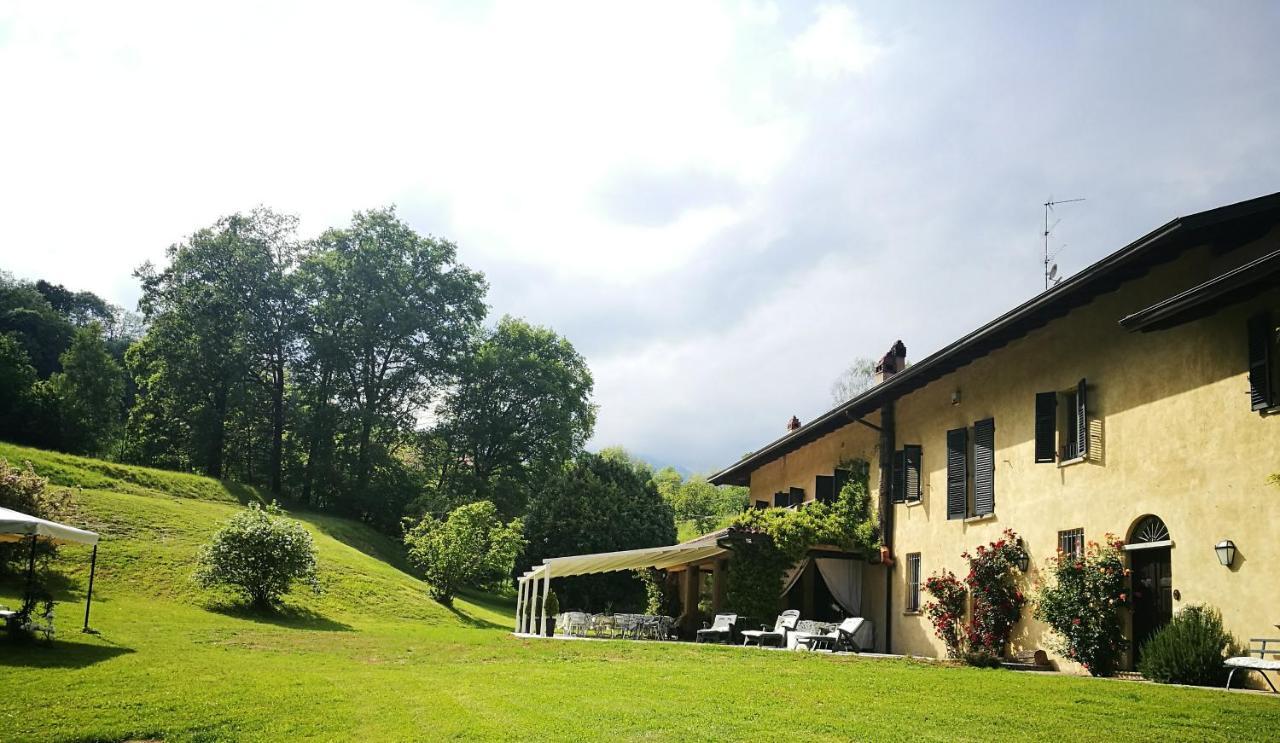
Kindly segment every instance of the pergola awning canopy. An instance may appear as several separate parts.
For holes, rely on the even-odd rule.
[[[44,540],[56,543],[76,543],[96,545],[100,539],[98,534],[26,514],[0,506],[0,542],[9,542],[22,541],[33,536],[40,540]]]
[[[698,562],[725,554],[729,551],[718,544],[719,540],[728,530],[721,530],[675,545],[611,552],[567,556],[547,559],[523,574],[521,579],[537,579],[549,572],[552,577],[559,578],[581,575],[649,568],[663,569]]]

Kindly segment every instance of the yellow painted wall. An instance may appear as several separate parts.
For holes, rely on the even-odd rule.
[[[1157,514],[1170,530],[1172,583],[1181,595],[1174,608],[1203,602],[1219,608],[1229,629],[1240,639],[1280,636],[1280,599],[1275,596],[1280,570],[1280,489],[1268,483],[1269,474],[1280,472],[1280,416],[1265,417],[1249,410],[1245,318],[1261,307],[1280,312],[1280,290],[1173,329],[1143,334],[1120,329],[1118,319],[1280,245],[1280,232],[1264,239],[1220,257],[1206,247],[1196,249],[1002,348],[896,401],[896,449],[907,443],[923,445],[922,500],[918,505],[895,504],[892,652],[941,656],[944,650],[924,616],[905,614],[905,554],[920,552],[923,577],[946,567],[963,576],[962,552],[995,539],[1008,527],[1021,534],[1033,558],[1026,589],[1033,596],[1040,565],[1057,550],[1057,531],[1082,527],[1087,541],[1111,533],[1123,538],[1142,515]],[[945,503],[945,431],[994,416],[996,427],[995,517],[975,522],[947,521]],[[1064,466],[1034,463],[1034,393],[1070,389],[1087,377],[1090,427],[1102,444],[1088,461]],[[811,499],[814,475],[828,474],[842,454],[853,453],[872,462],[872,489],[878,488],[876,432],[854,423],[751,473],[752,498],[767,499],[784,487],[803,487]],[[881,569],[868,570],[866,615],[875,621],[877,637],[883,637],[884,607]],[[1029,606],[1014,636],[1015,650],[1049,648],[1044,625],[1032,619]],[[1232,570],[1220,566],[1212,546],[1222,538],[1232,539],[1240,550]],[[960,389],[961,404],[951,404],[952,391]]]

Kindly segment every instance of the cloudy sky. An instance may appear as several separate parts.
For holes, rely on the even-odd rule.
[[[1053,244],[1068,275],[1173,217],[1280,189],[1280,3],[914,3],[510,2],[212,3],[38,2],[0,4],[0,268],[23,278],[48,278],[133,308],[139,292],[130,271],[185,235],[225,214],[263,204],[298,214],[308,235],[346,221],[352,211],[392,203],[415,228],[457,241],[464,261],[488,274],[492,312],[517,314],[565,334],[592,364],[600,413],[594,446],[621,444],[655,463],[713,471],[780,434],[791,414],[807,421],[829,407],[829,383],[853,358],[878,356],[900,337],[916,360],[1041,290],[1041,205],[1048,197],[1089,199],[1062,208]]]

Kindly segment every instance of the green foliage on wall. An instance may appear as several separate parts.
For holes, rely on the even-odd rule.
[[[731,525],[738,533],[732,538],[733,548],[726,588],[726,598],[729,608],[744,616],[767,620],[778,608],[783,577],[787,568],[799,561],[814,545],[829,545],[868,556],[877,552],[881,545],[878,522],[872,508],[866,463],[860,461],[841,464],[853,473],[832,504],[812,502],[799,509],[770,508],[749,510],[735,518]]]

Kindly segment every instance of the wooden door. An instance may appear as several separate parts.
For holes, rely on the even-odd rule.
[[[1141,647],[1155,632],[1166,624],[1172,617],[1172,587],[1170,563],[1171,554],[1169,546],[1129,551],[1132,575],[1133,607],[1133,644],[1135,661],[1141,658]]]

